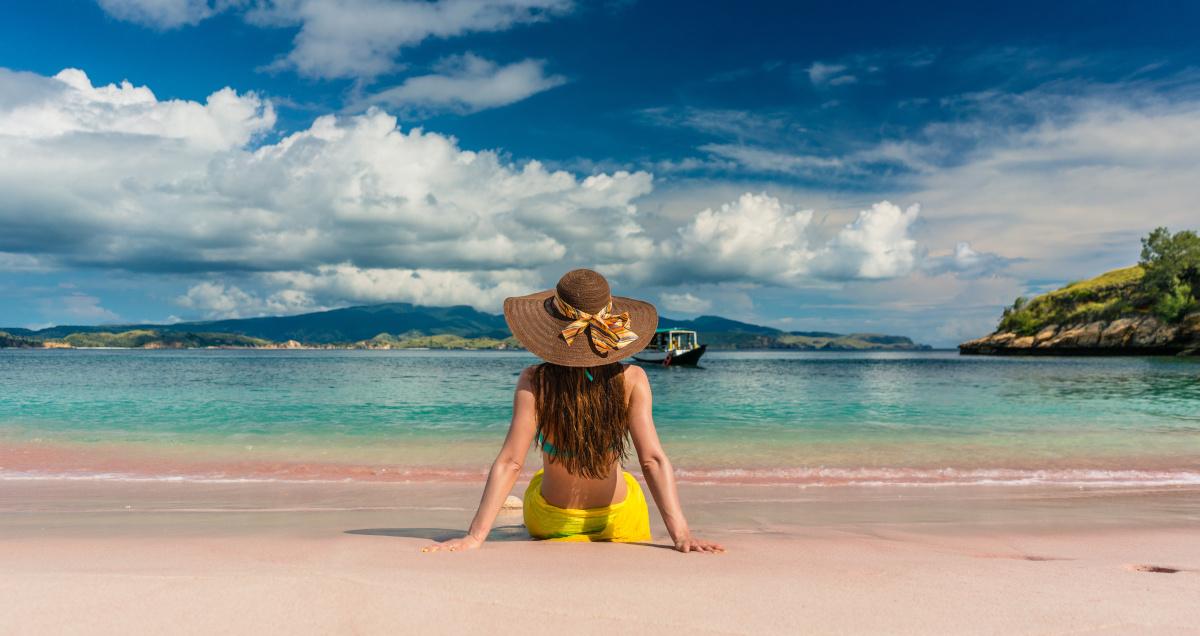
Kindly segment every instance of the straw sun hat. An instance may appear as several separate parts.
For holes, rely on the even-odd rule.
[[[604,365],[626,358],[642,350],[654,335],[658,322],[657,311],[652,304],[634,299],[612,295],[607,280],[597,272],[586,269],[577,269],[564,274],[555,288],[524,296],[507,298],[504,303],[505,318],[514,336],[528,350],[546,361],[563,366],[588,367]]]

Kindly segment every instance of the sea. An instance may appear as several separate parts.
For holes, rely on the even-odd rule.
[[[962,485],[1013,488],[1047,485],[1094,487],[1200,485],[1200,360],[1171,358],[962,357],[953,352],[709,352],[697,368],[646,366],[654,394],[654,422],[681,482],[932,488]],[[536,359],[524,352],[298,350],[0,350],[0,480],[349,481],[477,480],[483,477],[506,434],[517,376]],[[531,449],[526,473],[541,462]]]

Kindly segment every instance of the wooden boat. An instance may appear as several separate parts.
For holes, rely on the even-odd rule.
[[[646,363],[654,363],[666,366],[676,366],[680,365],[695,366],[705,352],[707,345],[698,344],[698,338],[695,331],[667,328],[661,328],[656,330],[655,334],[646,348],[634,356],[635,360]]]

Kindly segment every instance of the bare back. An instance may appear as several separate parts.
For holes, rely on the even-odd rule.
[[[601,479],[589,479],[569,473],[561,464],[551,461],[551,456],[543,450],[539,449],[543,459],[544,473],[541,491],[546,501],[555,507],[576,509],[599,508],[623,501],[627,493],[626,481],[622,478],[623,468],[615,458],[612,467],[607,476]],[[623,374],[626,405],[633,414],[633,403],[640,383],[646,382],[644,370],[632,365],[624,365]]]

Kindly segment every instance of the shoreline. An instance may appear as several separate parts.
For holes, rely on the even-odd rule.
[[[1200,312],[1182,316],[1175,322],[1165,323],[1152,315],[1126,315],[1108,319],[1064,324],[1050,323],[1022,332],[1001,328],[991,334],[962,343],[958,347],[961,354],[988,356],[1081,356],[1092,357],[1159,356],[1200,357]]]
[[[845,487],[866,488],[946,489],[979,487],[1016,489],[1030,487],[1107,489],[1200,487],[1200,472],[1095,469],[1071,469],[1058,471],[1041,469],[975,469],[947,468],[920,470],[886,469],[848,469],[803,468],[776,470],[681,469],[676,471],[676,482],[704,486],[722,485],[756,487],[833,488]],[[408,468],[376,471],[366,468],[351,468],[343,471],[354,476],[255,475],[176,473],[167,474],[77,471],[72,472],[15,471],[0,468],[0,483],[17,482],[187,483],[204,484],[238,483],[253,484],[343,484],[482,483],[487,477],[486,470],[454,470],[434,468]],[[536,470],[522,469],[521,478],[527,480]],[[630,470],[640,480],[640,471]]]
[[[1008,530],[1057,532],[1096,529],[1172,528],[1193,529],[1200,523],[1200,485],[1146,486],[1087,488],[1054,484],[1013,487],[966,485],[943,488],[914,488],[903,486],[833,485],[817,488],[791,484],[706,484],[683,482],[678,487],[693,528],[730,535],[789,534],[815,528],[832,529],[848,524],[858,526],[916,525],[962,533]],[[457,533],[467,526],[483,488],[482,478],[476,481],[342,482],[314,481],[179,481],[9,480],[0,494],[0,539],[16,538],[27,532],[37,536],[87,534],[100,528],[121,533],[159,532],[177,523],[179,515],[190,518],[199,533],[216,530],[256,531],[253,524],[245,525],[246,517],[314,515],[325,520],[297,525],[297,530],[325,533],[361,514],[422,527],[440,526]],[[650,511],[655,537],[665,537],[665,527],[654,510]],[[510,493],[520,497],[529,481],[524,475]],[[501,515],[520,524],[521,510],[504,510]]]
[[[1185,359],[1194,359],[1200,357],[1200,348],[1193,344],[1188,346],[1178,345],[1158,347],[1086,347],[1056,348],[1050,347],[1036,348],[1030,347],[1020,348],[964,343],[958,347],[959,354],[964,356],[997,357],[1111,357],[1115,358],[1128,357],[1171,357]]]
[[[361,455],[362,449],[288,446],[261,447],[252,443],[211,447],[182,443],[104,443],[36,438],[16,439],[0,437],[0,484],[27,481],[230,483],[480,483],[487,478],[488,459],[496,446],[493,438],[459,443],[457,456],[432,455],[439,447],[407,440],[403,447],[368,448],[370,455]],[[1179,455],[1132,458],[1079,457],[1038,462],[977,458],[974,464],[917,463],[873,464],[712,464],[681,453],[675,473],[678,482],[700,485],[747,485],[810,488],[862,487],[867,488],[952,488],[965,487],[1014,488],[1042,486],[1101,489],[1107,488],[1200,486],[1200,465],[1189,453]],[[522,477],[527,480],[543,462],[532,449],[526,459]],[[640,469],[632,461],[625,468],[640,478]],[[408,458],[406,463],[395,462],[400,455]]]

